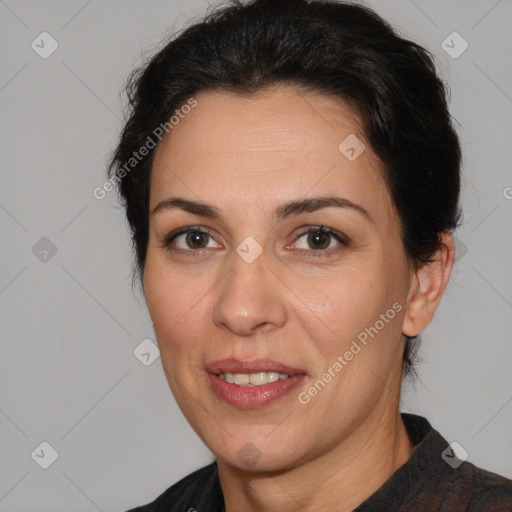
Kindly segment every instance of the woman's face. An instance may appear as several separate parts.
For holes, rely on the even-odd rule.
[[[333,99],[283,86],[273,91],[246,98],[221,92],[207,92],[196,95],[197,105],[160,143],[155,153],[150,192],[150,215],[150,233],[144,277],[144,290],[168,382],[180,407],[192,427],[219,459],[242,468],[269,470],[289,468],[307,462],[344,443],[388,413],[397,414],[403,344],[402,325],[413,274],[401,242],[399,220],[379,169],[379,163],[365,138],[356,115],[344,109]],[[172,197],[210,206],[190,211],[180,203],[164,203]],[[337,206],[314,198],[339,198]],[[172,234],[191,226],[191,233]],[[317,234],[321,223],[328,232]]]

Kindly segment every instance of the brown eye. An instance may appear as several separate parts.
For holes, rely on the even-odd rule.
[[[299,247],[298,253],[307,257],[329,257],[337,253],[345,247],[349,245],[350,239],[346,236],[332,229],[320,225],[316,227],[309,227],[301,232],[298,237],[299,239],[304,238],[306,247]]]
[[[171,252],[180,253],[198,253],[203,249],[211,248],[216,246],[208,246],[209,241],[213,239],[212,235],[205,231],[196,227],[186,227],[169,234],[163,240],[160,246]]]
[[[307,240],[311,247],[313,247],[315,250],[320,249],[326,249],[329,245],[331,235],[320,230],[315,232],[313,231],[309,232],[308,235]]]
[[[314,227],[309,227],[298,235],[298,239],[304,238],[306,247],[304,248],[299,247],[296,252],[307,257],[329,257],[340,251],[344,247],[349,245],[350,239],[346,236],[334,230],[321,225]],[[197,227],[186,227],[172,233],[165,237],[161,244],[161,247],[173,253],[179,253],[197,256],[203,254],[205,249],[216,247],[214,246],[208,246],[209,239],[214,242],[213,237],[210,233]]]
[[[209,235],[203,232],[199,231],[189,231],[185,237],[186,244],[192,249],[200,249],[205,248],[208,241]]]

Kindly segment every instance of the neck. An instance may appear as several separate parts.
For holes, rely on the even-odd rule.
[[[291,469],[275,472],[252,472],[244,471],[218,460],[219,475],[225,502],[226,512],[269,512],[273,511],[288,512],[304,510],[311,512],[318,512],[330,509],[342,512],[352,511],[382,486],[400,466],[408,460],[414,447],[410,440],[397,409],[373,412],[350,438],[341,443],[321,456]]]

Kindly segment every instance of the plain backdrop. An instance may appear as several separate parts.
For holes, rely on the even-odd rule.
[[[205,0],[28,1],[0,0],[0,74],[1,150],[0,225],[2,234],[0,272],[1,354],[0,361],[0,511],[122,511],[150,501],[183,476],[214,459],[184,419],[169,390],[159,358],[145,366],[140,352],[156,341],[142,295],[131,289],[129,237],[123,213],[114,190],[98,201],[91,192],[105,182],[105,165],[122,125],[122,87],[129,72],[160,47],[159,43],[205,12],[209,4]],[[451,85],[450,107],[464,147],[463,226],[455,233],[458,256],[447,291],[431,325],[424,333],[417,385],[407,388],[400,409],[425,416],[450,441],[458,441],[476,465],[512,478],[512,274],[511,263],[512,243],[512,70],[512,3],[508,0],[377,0],[368,3],[405,34],[434,53],[442,75]]]

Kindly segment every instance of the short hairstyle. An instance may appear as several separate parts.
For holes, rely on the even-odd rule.
[[[108,167],[108,177],[119,181],[119,193],[130,227],[134,252],[133,277],[137,274],[142,285],[149,232],[149,188],[154,148],[126,173],[126,163],[169,118],[195,94],[206,91],[225,91],[248,96],[282,83],[329,96],[358,111],[367,140],[382,164],[383,175],[401,223],[401,239],[408,258],[418,268],[430,260],[440,245],[440,235],[457,227],[461,213],[459,204],[461,152],[458,137],[453,127],[447,104],[447,87],[437,74],[433,56],[419,45],[402,37],[384,20],[369,7],[346,2],[295,0],[253,0],[246,3],[232,0],[228,6],[219,6],[174,37],[147,62],[130,74],[126,86],[128,100],[126,121]],[[419,338],[407,336],[403,358],[403,376],[413,375],[413,362]]]

